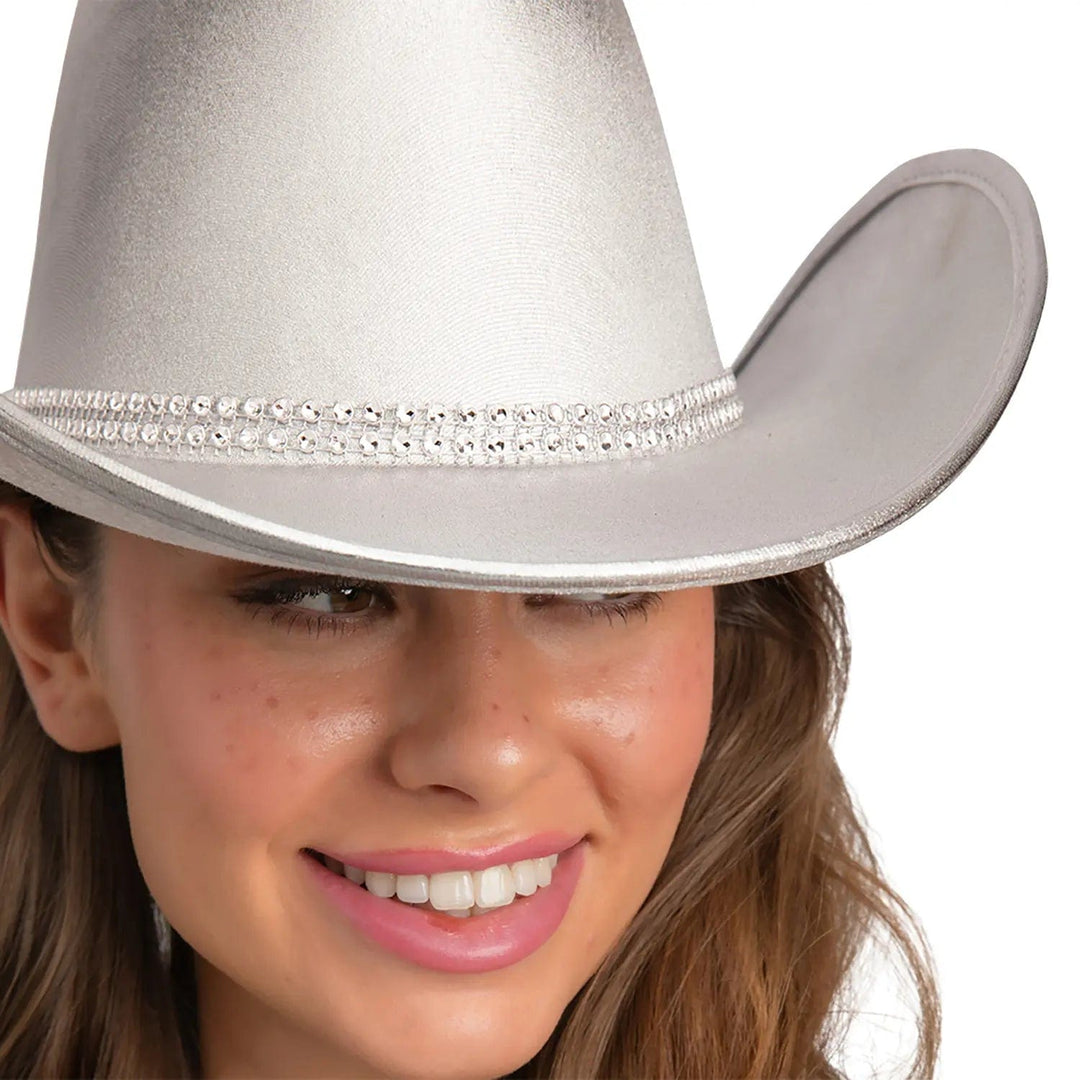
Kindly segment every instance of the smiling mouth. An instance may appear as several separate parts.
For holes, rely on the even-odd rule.
[[[481,916],[530,896],[549,885],[558,854],[491,867],[477,871],[459,871],[430,875],[416,874],[404,875],[367,871],[343,863],[313,849],[304,849],[305,853],[316,860],[333,873],[377,896],[420,909],[458,918]]]

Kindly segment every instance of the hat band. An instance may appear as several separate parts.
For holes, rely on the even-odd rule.
[[[430,404],[323,402],[315,398],[213,395],[20,387],[5,392],[6,397],[64,435],[124,453],[247,462],[323,461],[328,458],[375,464],[534,464],[616,459],[689,446],[720,435],[739,425],[743,408],[731,370],[719,377],[661,398],[622,403],[458,406]]]

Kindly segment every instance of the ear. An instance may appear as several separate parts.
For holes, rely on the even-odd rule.
[[[0,506],[0,622],[43,730],[61,747],[78,752],[95,750],[118,744],[119,735],[98,680],[89,663],[89,642],[76,639],[75,617],[77,597],[76,583],[61,571],[37,539],[27,507],[7,504]]]

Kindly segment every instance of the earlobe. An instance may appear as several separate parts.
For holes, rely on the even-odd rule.
[[[87,662],[87,645],[76,638],[74,620],[78,585],[56,567],[36,538],[27,509],[5,504],[0,507],[0,623],[42,728],[55,742],[66,749],[81,752],[105,748],[119,742],[117,730],[98,681]]]

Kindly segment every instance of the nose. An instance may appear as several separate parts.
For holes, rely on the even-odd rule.
[[[492,813],[521,799],[523,792],[554,767],[557,745],[555,720],[557,675],[521,628],[519,595],[467,590],[427,590],[426,602],[415,617],[391,707],[394,713],[388,752],[390,772],[400,788],[448,801],[449,794]]]

